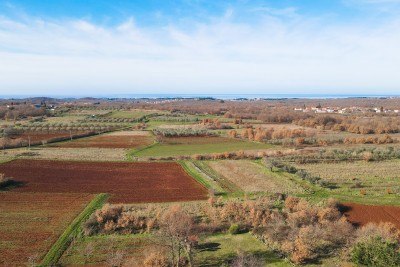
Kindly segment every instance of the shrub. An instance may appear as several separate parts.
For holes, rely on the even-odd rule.
[[[353,248],[351,254],[352,262],[359,265],[382,267],[400,266],[400,254],[398,250],[398,242],[389,240],[386,240],[379,236],[375,236],[368,239],[368,240],[356,243]]]
[[[10,179],[6,177],[4,173],[0,173],[0,189],[5,187],[9,185],[11,182],[11,180]]]
[[[159,252],[155,252],[150,254],[144,259],[143,264],[144,267],[168,267],[169,265],[167,258],[163,255],[164,254]]]
[[[239,233],[240,228],[238,224],[231,224],[231,225],[228,230],[229,234],[230,234],[234,235]]]

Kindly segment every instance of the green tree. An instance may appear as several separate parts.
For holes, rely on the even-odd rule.
[[[375,236],[370,238],[365,241],[360,242],[355,244],[352,250],[351,254],[353,263],[359,266],[389,267],[400,266],[400,254],[398,248],[398,242],[396,241],[386,240],[379,236]]]

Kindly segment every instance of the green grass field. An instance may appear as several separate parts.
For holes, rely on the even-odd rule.
[[[369,196],[374,197],[381,197],[400,193],[400,160],[391,160],[389,161],[370,162],[362,161],[351,162],[329,163],[307,164],[300,164],[295,167],[300,169],[304,169],[309,172],[335,185],[331,193],[338,193],[353,196],[360,196],[365,197]]]
[[[189,142],[186,138],[181,141],[177,138],[173,138],[172,142],[159,143],[142,150],[136,152],[132,151],[131,155],[136,156],[177,156],[182,155],[205,154],[214,153],[231,152],[243,150],[249,150],[268,149],[272,147],[272,145],[260,143],[243,141],[235,139],[225,138],[222,137],[208,138],[208,140],[199,142],[197,139],[201,139],[203,137],[195,137]]]
[[[156,113],[161,114],[166,113],[166,112],[154,110],[123,110],[119,111],[114,111],[106,117],[113,118],[133,118],[133,119],[142,117],[143,116]]]
[[[76,240],[62,256],[59,262],[62,266],[85,266],[89,265],[106,266],[110,256],[114,253],[119,252],[123,253],[127,262],[133,259],[139,263],[145,256],[144,251],[148,248],[151,240],[151,236],[144,234],[138,234],[134,235],[107,235],[88,237],[83,237]],[[134,266],[140,266],[139,264]]]
[[[249,233],[235,235],[225,234],[212,235],[201,238],[199,244],[200,248],[195,259],[198,266],[216,266],[229,266],[229,261],[236,257],[239,250],[243,251],[244,253],[263,258],[266,262],[265,266],[292,266],[283,259],[278,258],[275,254],[268,249],[264,244]]]

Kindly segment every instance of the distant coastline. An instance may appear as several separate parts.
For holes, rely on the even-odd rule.
[[[59,95],[0,95],[0,99],[4,100],[11,99],[45,98],[66,99],[83,99],[87,98],[104,99],[180,99],[178,98],[187,99],[203,99],[234,100],[248,100],[261,99],[268,100],[291,99],[334,99],[357,98],[396,98],[400,97],[400,94],[396,95],[391,95],[379,94],[375,95],[367,94],[364,95],[360,94],[112,94],[108,95],[89,95],[85,96]]]

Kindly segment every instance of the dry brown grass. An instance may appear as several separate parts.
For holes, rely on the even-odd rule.
[[[303,169],[329,182],[337,184],[339,188],[336,190],[349,190],[357,194],[387,195],[387,188],[394,194],[399,193],[400,171],[400,160],[390,160],[386,161],[361,161],[351,162],[329,163],[307,164],[296,165],[297,169]],[[356,186],[358,183],[360,186]],[[361,187],[364,190],[360,190]]]
[[[302,189],[290,180],[290,175],[286,173],[271,172],[259,164],[246,160],[227,160],[223,161],[213,161],[208,163],[211,168],[230,181],[247,192],[259,192],[264,191],[272,193],[293,193],[302,192]]]

